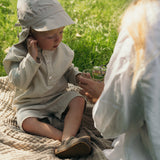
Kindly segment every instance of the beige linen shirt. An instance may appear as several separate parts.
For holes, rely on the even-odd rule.
[[[53,112],[56,116],[60,118],[61,114],[66,108],[70,100],[80,93],[70,92],[68,95],[66,89],[68,87],[68,83],[76,84],[75,76],[79,73],[78,69],[74,67],[72,61],[74,57],[74,53],[68,46],[63,43],[61,43],[55,51],[49,51],[38,49],[38,54],[40,59],[40,63],[37,63],[27,51],[24,44],[20,44],[12,46],[12,47],[7,55],[4,60],[4,67],[9,77],[10,82],[16,86],[16,94],[13,102],[13,106],[17,108],[19,114],[23,115],[23,118],[20,118],[20,126],[24,119],[31,115],[37,117],[45,117],[49,112]],[[35,112],[35,116],[31,111],[27,114],[26,110],[31,110]],[[21,113],[23,109],[23,114]],[[47,107],[49,108],[47,111]]]

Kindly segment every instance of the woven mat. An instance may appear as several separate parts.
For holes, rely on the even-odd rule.
[[[55,157],[54,152],[54,148],[60,144],[59,140],[54,140],[44,137],[28,134],[20,130],[18,126],[17,125],[16,119],[15,112],[12,108],[12,102],[15,91],[15,89],[8,81],[8,77],[0,77],[0,159],[7,160],[59,160],[59,158]],[[103,139],[100,135],[98,131],[94,128],[91,114],[92,112],[92,106],[89,104],[87,104],[87,107],[83,117],[82,124],[79,134],[77,136],[87,135],[91,135],[91,140],[92,150],[91,154],[87,157],[76,158],[72,158],[72,160],[106,160],[106,159],[102,152],[105,148],[110,148],[111,144],[111,141]]]

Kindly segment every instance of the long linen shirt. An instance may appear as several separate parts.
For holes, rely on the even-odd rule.
[[[40,63],[37,63],[27,51],[27,50],[23,44],[24,43],[20,43],[12,46],[9,52],[5,58],[3,62],[4,62],[4,67],[9,76],[10,82],[16,86],[16,92],[15,97],[13,102],[13,106],[18,110],[33,110],[35,109],[40,111],[40,109],[44,111],[47,110],[46,105],[53,106],[52,111],[60,118],[61,114],[65,109],[67,104],[71,99],[79,94],[74,93],[66,94],[65,93],[66,97],[63,96],[62,101],[57,99],[66,92],[66,88],[68,87],[68,83],[76,84],[76,75],[79,73],[78,68],[74,67],[72,62],[74,57],[74,53],[68,46],[61,42],[58,47],[55,51],[50,51],[38,49],[38,55],[40,59]],[[20,121],[24,121],[24,116],[32,116],[25,113],[20,119]],[[51,104],[51,101],[55,102],[62,103],[58,105]],[[37,116],[39,115],[34,115]]]
[[[116,138],[113,144],[113,149],[105,151],[106,155],[109,160],[160,160],[160,5],[156,3],[148,7],[147,14],[147,21],[149,29],[147,33],[146,38],[145,60],[146,64],[142,70],[141,76],[139,78],[134,92],[131,91],[131,85],[133,76],[132,72],[133,68],[133,61],[132,57],[135,53],[134,45],[134,41],[127,31],[127,29],[123,28],[120,33],[115,47],[114,52],[109,63],[107,67],[107,71],[105,77],[104,83],[105,83],[104,89],[99,99],[95,105],[93,111],[93,117],[95,126],[102,134],[106,138]]]

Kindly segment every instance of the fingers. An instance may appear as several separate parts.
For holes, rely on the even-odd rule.
[[[97,100],[97,98],[93,98],[89,93],[82,89],[82,90],[79,91],[80,93],[81,94],[86,97],[86,98],[89,102],[94,104]]]
[[[95,82],[91,79],[85,78],[81,76],[79,78],[79,85],[85,92],[87,92],[85,91],[90,92],[90,89],[91,91],[93,86],[91,85],[95,85],[92,83]]]
[[[81,76],[79,86],[83,89],[85,93],[82,93],[86,95],[86,93],[89,93],[90,96],[96,98],[96,99],[99,98],[99,97],[102,92],[104,87],[104,83],[100,81],[92,80],[94,79],[89,79],[82,77]]]
[[[85,96],[92,98],[92,97],[88,92],[83,89],[79,91],[79,93]]]
[[[83,95],[85,95],[85,91],[82,89],[80,89],[79,93]]]
[[[89,93],[91,93],[91,95],[94,89],[95,83],[96,83],[93,79],[83,78],[85,77],[80,77],[79,80],[79,86]]]
[[[90,79],[91,77],[90,73],[86,72],[88,73],[84,73],[83,71],[82,75],[83,77],[88,78]]]
[[[40,61],[38,57],[38,51],[37,44],[37,40],[36,40],[31,36],[29,36],[27,40],[27,45],[28,51],[32,57],[33,57],[35,61],[39,63]]]
[[[97,99],[97,98],[92,97],[89,93],[84,91],[85,90],[80,90],[80,93],[84,96],[85,96],[88,101],[93,104],[96,103]]]
[[[79,80],[80,84],[87,84],[87,85],[91,83],[92,83],[93,80],[92,79],[81,76],[80,78],[79,76]]]
[[[29,36],[31,37],[28,37],[27,42],[27,46],[29,50],[30,48],[35,46],[36,43],[37,45],[37,39],[36,41],[33,37]]]

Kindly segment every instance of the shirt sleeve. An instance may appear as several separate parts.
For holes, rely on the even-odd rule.
[[[66,70],[65,76],[68,82],[73,84],[76,85],[77,85],[76,80],[76,75],[80,73],[81,73],[76,66],[75,68],[74,65],[75,64],[71,64],[67,71]]]
[[[160,133],[160,83],[160,45],[159,41],[160,37],[160,15],[159,17],[160,13],[158,9],[158,14],[155,16],[150,17],[152,21],[151,25],[150,26],[150,32],[148,32],[147,39],[146,44],[147,42],[146,49],[146,55],[145,59],[146,63],[146,71],[143,76],[142,79],[141,84],[141,88],[143,97],[144,111],[144,118],[148,132],[148,135],[151,142],[150,147],[153,148],[153,159],[159,159],[160,155],[160,139],[159,141]]]
[[[114,138],[125,132],[125,128],[126,128],[125,124],[127,120],[126,119],[125,115],[127,115],[123,112],[124,110],[124,108],[117,106],[115,102],[114,103],[113,98],[108,95],[108,92],[111,92],[109,91],[104,88],[104,89],[100,97],[94,106],[93,111],[93,118],[95,127],[99,130],[103,137],[108,139],[109,138]]]
[[[93,109],[93,116],[95,127],[102,133],[103,137],[108,138],[114,138],[127,131],[131,125],[131,123],[135,123],[132,119],[133,115],[131,115],[130,111],[134,108],[129,105],[128,104],[131,99],[132,101],[131,97],[128,97],[130,93],[131,85],[130,86],[131,82],[130,70],[131,66],[130,61],[130,55],[133,51],[133,43],[132,39],[128,36],[128,32],[124,31],[121,31],[118,38],[115,48],[108,65],[104,81],[104,88],[102,93],[98,100]]]
[[[147,66],[147,71],[143,77],[141,83],[140,83],[142,93],[141,91],[141,94],[143,99],[142,100],[144,108],[144,122],[145,122],[148,133],[148,136],[151,142],[150,147],[154,149],[153,150],[154,159],[159,159],[160,155],[159,151],[160,149],[160,139],[159,141],[160,133],[160,124],[159,126],[160,118],[160,87],[159,83],[160,77],[159,70],[160,72],[160,56],[157,58],[151,63]]]
[[[14,84],[17,88],[22,89],[27,89],[39,68],[41,64],[36,62],[29,53],[24,53],[24,51],[23,50],[17,49],[13,47],[8,54],[4,60],[4,67],[9,77],[10,82]]]

